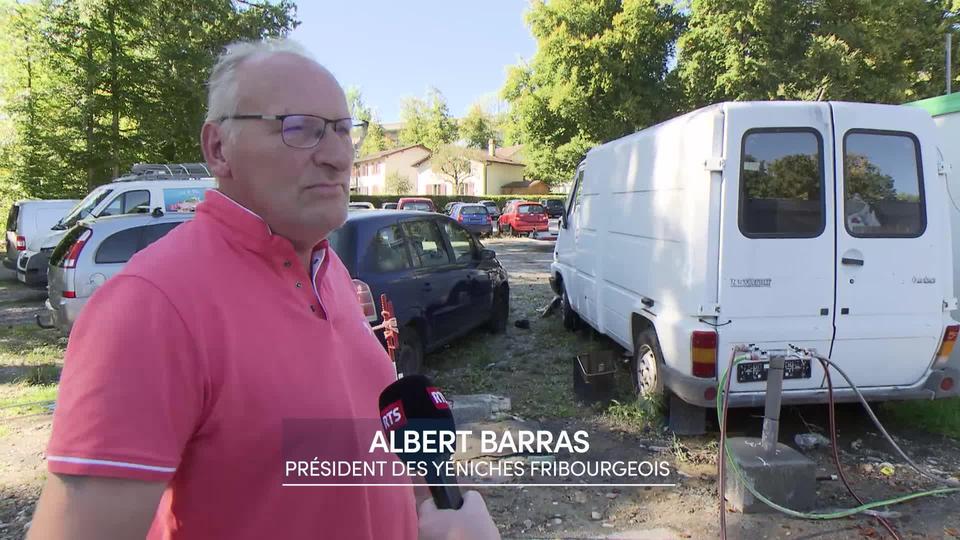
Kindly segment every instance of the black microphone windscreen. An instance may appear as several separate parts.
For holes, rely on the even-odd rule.
[[[434,386],[430,379],[422,375],[410,375],[397,380],[382,391],[379,400],[382,421],[385,429],[391,430],[400,428],[412,421],[429,421],[433,429],[448,430],[454,430],[455,426],[450,406],[440,389]]]

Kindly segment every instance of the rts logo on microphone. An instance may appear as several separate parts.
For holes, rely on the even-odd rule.
[[[438,388],[434,387],[428,387],[427,391],[433,403],[437,409],[443,409],[447,410],[450,408],[449,403]]]
[[[385,430],[392,430],[397,429],[406,425],[407,421],[402,405],[402,401],[398,400],[381,410],[381,421]]]

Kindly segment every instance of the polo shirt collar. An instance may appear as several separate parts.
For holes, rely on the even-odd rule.
[[[218,222],[240,240],[240,244],[256,252],[264,252],[276,249],[277,244],[282,245],[292,251],[293,247],[289,240],[273,233],[269,225],[257,214],[218,190],[211,189],[206,192],[204,199],[198,206],[196,211],[199,217],[210,218]],[[312,252],[325,251],[329,242],[325,239],[319,242],[313,247]]]

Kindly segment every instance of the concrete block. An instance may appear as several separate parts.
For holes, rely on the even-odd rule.
[[[510,398],[488,394],[476,394],[474,395],[455,395],[448,398],[451,403],[451,409],[457,426],[475,422],[489,420],[494,414],[511,411]]]
[[[799,511],[806,511],[813,508],[816,495],[816,467],[814,462],[789,446],[779,443],[773,454],[767,454],[762,450],[759,438],[731,438],[727,440],[731,455],[736,460],[746,479],[751,482],[758,492],[768,499],[782,506]],[[726,497],[731,506],[744,513],[775,512],[771,508],[753,496],[742,483],[734,470],[725,461]]]

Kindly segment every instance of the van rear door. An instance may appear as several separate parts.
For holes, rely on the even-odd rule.
[[[931,364],[944,331],[944,303],[948,284],[952,279],[945,202],[947,195],[938,174],[933,121],[924,111],[906,107],[885,107],[846,103],[832,103],[837,162],[837,257],[836,264],[837,282],[836,333],[831,357],[861,386],[908,385],[919,381]]]
[[[834,301],[834,180],[832,162],[833,138],[828,105],[824,103],[731,103],[726,106],[724,181],[720,231],[721,231],[718,298],[718,372],[726,370],[733,345],[754,344],[766,350],[781,350],[792,344],[827,353],[832,339],[832,313]],[[814,362],[809,371],[784,381],[785,391],[819,387],[823,378],[821,365]],[[745,373],[741,380],[735,372],[731,379],[732,391],[764,391],[766,383]]]

